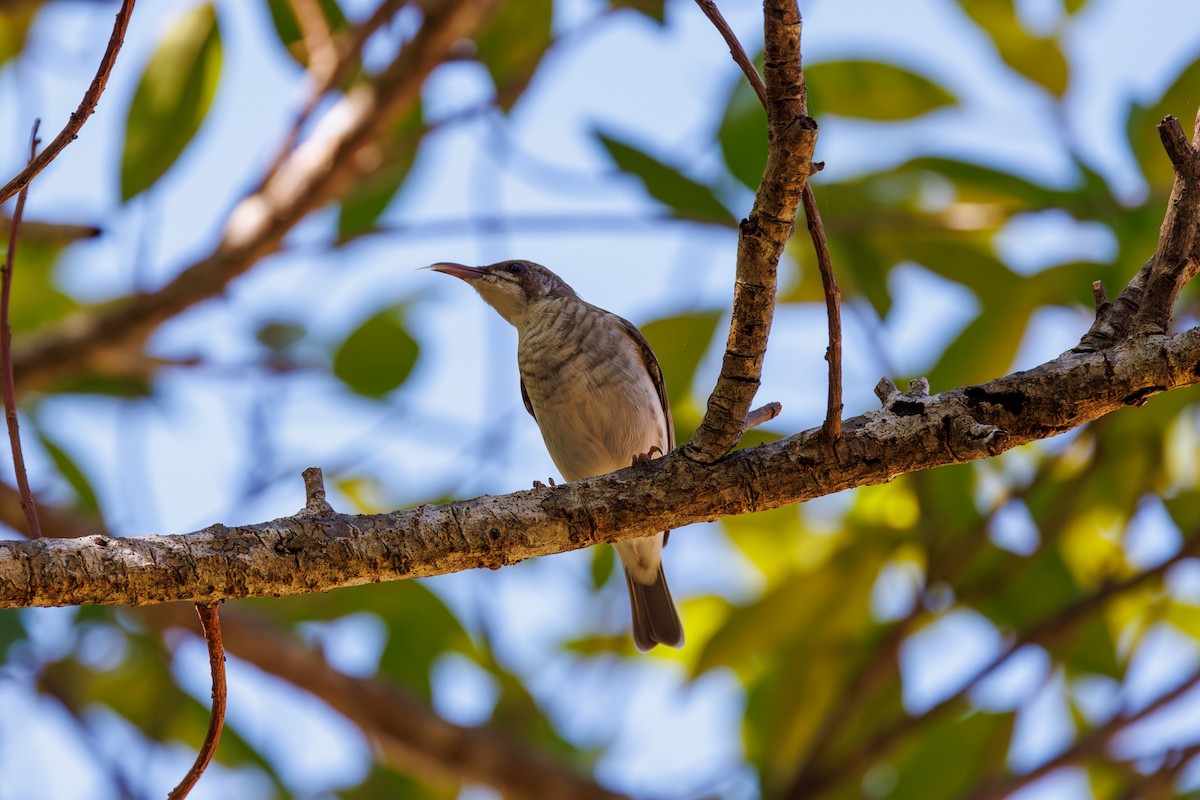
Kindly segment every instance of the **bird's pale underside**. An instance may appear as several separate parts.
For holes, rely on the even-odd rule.
[[[575,480],[611,472],[674,447],[674,430],[661,371],[653,352],[637,328],[623,318],[583,301],[564,281],[545,267],[528,261],[505,261],[481,268],[446,262],[430,265],[434,270],[460,278],[475,287],[483,299],[518,330],[518,360],[524,404],[538,424],[551,457],[566,480]],[[644,652],[659,644],[680,647],[684,641],[682,627],[663,572],[661,555],[666,533],[622,542],[615,545],[625,571],[631,601],[634,643]]]

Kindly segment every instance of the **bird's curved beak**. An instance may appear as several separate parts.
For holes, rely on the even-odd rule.
[[[437,262],[424,268],[429,269],[456,277],[469,282],[478,278],[484,274],[484,270],[477,267],[473,267],[453,262]]]

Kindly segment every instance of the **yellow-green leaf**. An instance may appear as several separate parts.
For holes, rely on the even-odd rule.
[[[806,66],[805,73],[810,114],[814,116],[829,114],[881,121],[892,121],[910,119],[956,103],[955,98],[949,91],[925,77],[894,65],[875,61],[854,61],[846,60]]]
[[[221,39],[214,6],[210,3],[195,8],[178,18],[161,41],[142,75],[128,112],[120,178],[122,200],[126,201],[152,186],[174,164],[198,131],[208,111],[217,88],[222,57]]]
[[[506,111],[512,108],[532,78],[543,56],[553,42],[551,21],[553,6],[553,0],[524,0],[501,4],[493,14],[486,28],[477,40],[477,56],[487,69],[497,89],[496,101],[498,106]]]

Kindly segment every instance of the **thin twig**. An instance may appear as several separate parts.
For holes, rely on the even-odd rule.
[[[717,26],[767,108],[767,162],[751,211],[740,225],[732,315],[721,371],[709,398],[705,414],[691,440],[680,449],[687,459],[708,465],[725,456],[740,438],[742,425],[761,382],[762,367],[774,313],[779,261],[794,229],[804,184],[813,170],[811,158],[817,135],[816,124],[805,114],[800,53],[801,18],[795,0],[764,0],[764,74],[761,78],[712,3],[698,2],[702,10]]]
[[[808,228],[814,247],[823,285],[827,315],[828,347],[826,356],[828,367],[827,413],[822,429],[825,436],[831,440],[841,436],[842,388],[842,341],[840,307],[840,291],[836,283],[824,228],[811,183],[806,181],[802,195],[802,200]]]
[[[212,707],[209,724],[204,742],[191,768],[178,785],[168,796],[168,800],[181,800],[186,797],[199,779],[210,762],[220,739],[225,713],[227,696],[224,648],[218,610],[219,601],[208,604],[196,603],[196,608],[207,645],[212,682]]]
[[[773,401],[750,412],[747,416],[744,423],[742,431],[744,433],[763,424],[777,417],[782,412],[782,406],[778,401]]]
[[[823,224],[810,182],[805,181],[802,198],[808,229],[812,239],[822,280],[827,310],[829,344],[826,358],[829,364],[827,412],[822,431],[828,439],[837,438],[841,433],[842,394],[840,292],[836,283]],[[734,60],[742,70],[764,108],[769,111],[766,85],[754,64],[712,0],[696,0],[697,4],[718,30],[728,45]],[[803,113],[807,113],[806,92],[802,91]]]
[[[729,47],[732,58],[742,70],[764,108],[768,107],[768,98],[766,86],[761,75],[743,47],[717,7],[714,0],[696,0],[697,4],[722,36]]]
[[[12,453],[16,480],[28,529],[33,537],[40,537],[41,533],[35,502],[29,484],[20,439],[12,358],[12,341],[9,313],[12,280],[19,229],[28,192],[28,182],[18,192],[15,209],[12,215],[7,249],[0,281],[0,362],[3,368],[1,377],[5,415]],[[38,118],[33,124],[30,139],[29,164],[34,162],[39,141],[37,134],[41,122]]]
[[[0,203],[5,201],[28,185],[31,180],[53,161],[64,148],[77,137],[79,130],[94,111],[106,85],[122,45],[135,0],[123,0],[121,8],[117,13],[110,39],[95,76],[79,105],[62,130],[38,157],[0,189]]]

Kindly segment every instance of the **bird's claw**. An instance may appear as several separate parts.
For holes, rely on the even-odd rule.
[[[542,483],[540,480],[533,480],[533,488],[538,489],[547,488],[547,485]],[[553,488],[557,485],[552,477],[548,478],[549,484],[549,488]]]
[[[664,455],[662,449],[657,446],[652,446],[647,452],[634,455],[632,461],[632,466],[636,466],[640,464],[645,464],[650,462],[656,453],[660,456]]]

